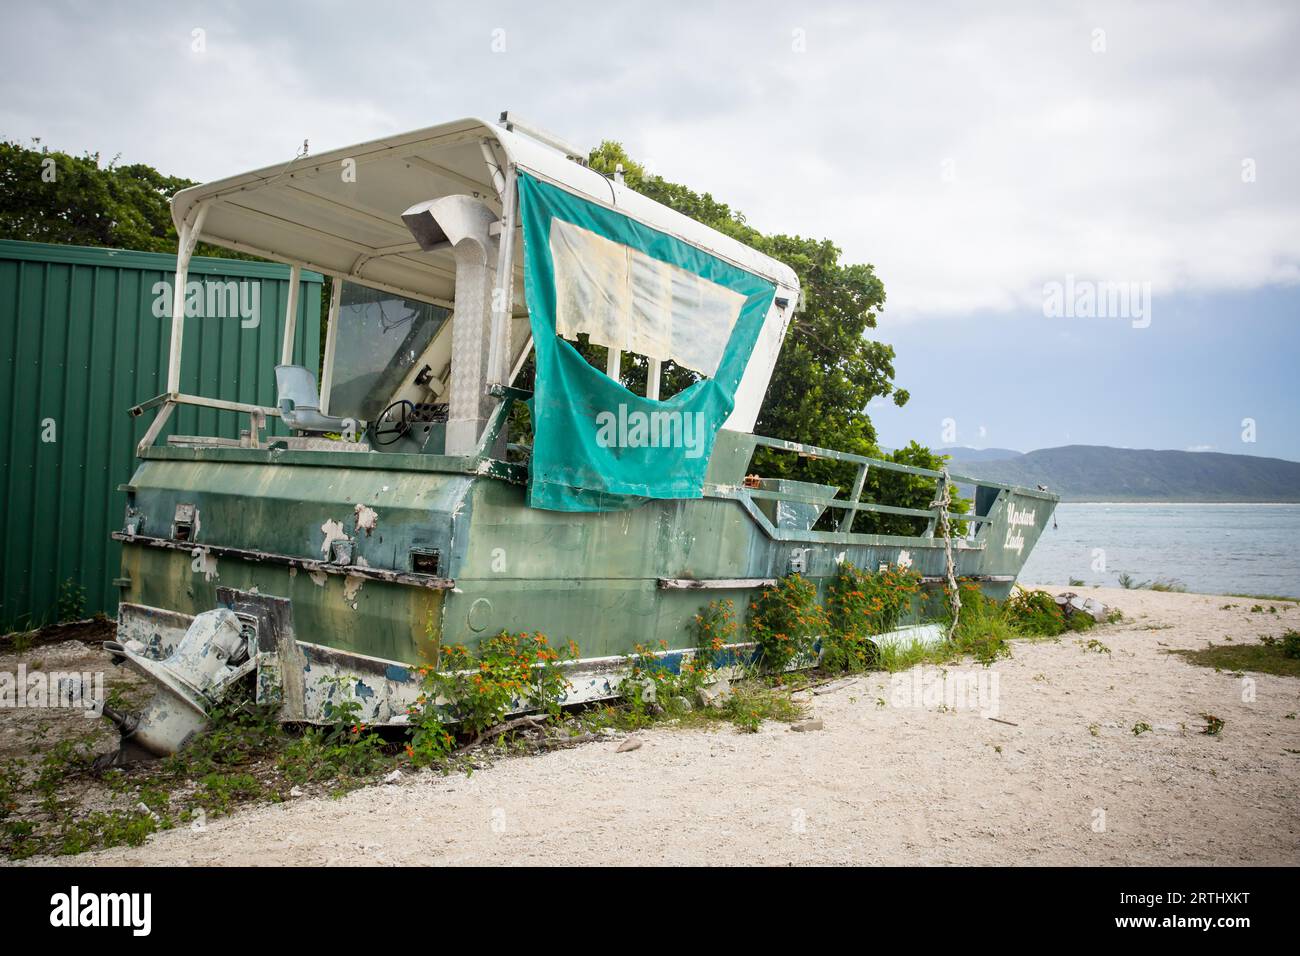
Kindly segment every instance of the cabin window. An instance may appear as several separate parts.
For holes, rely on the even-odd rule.
[[[418,361],[450,313],[445,308],[346,281],[342,289],[336,337],[334,369],[329,404],[331,415],[371,422],[380,415],[414,363]]]
[[[557,335],[572,341],[585,334],[590,344],[662,362],[670,362],[709,377],[715,374],[747,296],[556,217],[550,225],[550,245],[555,274]]]

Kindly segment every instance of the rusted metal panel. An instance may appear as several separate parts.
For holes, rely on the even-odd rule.
[[[10,413],[0,417],[0,491],[7,515],[0,533],[0,628],[32,626],[55,616],[62,582],[69,581],[84,591],[81,613],[115,610],[120,547],[108,534],[120,526],[126,497],[116,486],[132,474],[135,449],[151,417],[132,419],[125,410],[165,390],[170,322],[154,313],[159,290],[173,280],[175,256],[0,240],[0,396],[9,402]],[[191,264],[191,280],[200,284],[200,317],[186,323],[183,390],[225,399],[275,404],[274,368],[283,329],[289,270],[283,265],[239,260],[198,258]],[[297,360],[315,369],[319,355],[320,275],[303,273],[297,333]],[[183,407],[168,424],[166,433],[196,433],[238,438],[239,416],[229,411]],[[274,420],[268,431],[284,435],[283,425]],[[209,294],[216,313],[208,316]]]

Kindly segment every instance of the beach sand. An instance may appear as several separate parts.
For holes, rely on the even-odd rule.
[[[639,734],[643,747],[619,754],[613,739],[543,755],[503,759],[469,776],[407,773],[399,784],[368,787],[337,800],[311,797],[237,812],[198,831],[182,829],[156,834],[146,845],[44,861],[65,864],[489,864],[1300,864],[1300,678],[1217,672],[1165,652],[1300,629],[1300,606],[1272,601],[1279,613],[1251,612],[1252,598],[1075,588],[1122,609],[1125,620],[1055,642],[1021,642],[989,671],[971,663],[948,667],[948,677],[984,681],[985,697],[974,706],[911,699],[915,675],[869,675],[812,697],[807,707],[825,729],[797,734],[784,724],[767,723],[755,734],[663,728]],[[1207,712],[1226,721],[1218,737],[1202,734]]]

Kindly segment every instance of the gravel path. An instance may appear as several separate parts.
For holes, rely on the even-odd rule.
[[[1088,650],[1071,636],[1056,642],[1017,644],[1014,657],[987,670],[963,665],[947,670],[950,677],[984,678],[986,695],[977,708],[907,701],[914,674],[869,676],[813,698],[808,707],[826,729],[802,734],[771,723],[756,733],[662,729],[642,734],[642,748],[618,754],[614,740],[541,756],[506,759],[471,776],[409,775],[396,785],[370,787],[338,800],[309,798],[240,812],[199,832],[180,830],[158,834],[140,848],[110,850],[56,862],[90,864],[877,864],[1300,864],[1300,754],[1300,679],[1254,675],[1254,702],[1243,702],[1243,680],[1163,653],[1168,648],[1197,648],[1230,634],[1241,641],[1300,627],[1300,607],[1278,603],[1279,614],[1249,613],[1250,598],[1081,589],[1123,609],[1126,621],[1088,633],[1111,651]],[[1207,711],[1227,721],[1219,738],[1200,734]],[[1130,730],[1141,721],[1154,729],[1136,736]],[[990,720],[996,674],[996,718]]]

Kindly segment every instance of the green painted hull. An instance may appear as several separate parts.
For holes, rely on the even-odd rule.
[[[231,593],[284,601],[291,614],[293,640],[335,660],[366,659],[401,684],[401,669],[434,662],[440,643],[476,644],[479,639],[505,630],[541,631],[554,641],[576,641],[584,662],[605,662],[630,654],[637,645],[689,649],[693,617],[711,600],[730,598],[742,609],[765,582],[799,568],[823,590],[842,559],[868,569],[901,561],[935,580],[946,572],[942,537],[889,537],[807,530],[798,515],[749,496],[743,480],[753,446],[748,436],[723,433],[703,499],[650,501],[629,511],[598,513],[551,512],[528,508],[519,470],[485,460],[418,455],[230,449],[150,448],[128,487],[128,530],[123,536],[122,619],[126,633],[164,651],[190,616],[231,601]],[[958,575],[980,578],[987,594],[1003,597],[1050,517],[1056,498],[1042,493],[1003,490],[971,538],[953,542]],[[352,542],[350,564],[331,564],[330,538]],[[193,505],[196,514],[188,534],[173,527],[179,505]]]

